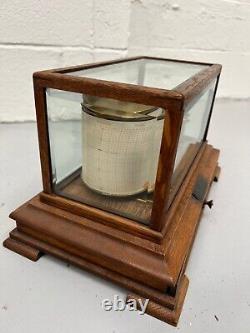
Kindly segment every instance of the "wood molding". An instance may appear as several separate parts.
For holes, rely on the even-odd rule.
[[[144,239],[137,235],[118,229],[113,225],[106,225],[88,216],[84,217],[42,201],[39,195],[35,197],[10,214],[10,217],[16,221],[17,228],[10,233],[10,237],[4,242],[4,246],[32,260],[37,260],[41,254],[46,253],[56,256],[112,281],[128,289],[135,298],[149,298],[148,313],[175,326],[180,314],[188,283],[184,276],[185,270],[207,195],[213,180],[218,180],[219,172],[218,162],[219,151],[206,143],[200,157],[196,161],[195,168],[189,171],[186,185],[182,189],[179,199],[175,198],[172,205],[176,205],[171,215],[166,215],[168,228],[162,234],[162,240],[159,244],[155,239]],[[197,180],[202,176],[206,183],[202,200],[198,200],[193,195]]]

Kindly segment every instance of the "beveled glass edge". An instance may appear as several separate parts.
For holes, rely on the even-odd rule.
[[[188,60],[180,59],[165,58],[161,57],[147,56],[136,56],[134,57],[130,57],[120,58],[112,60],[108,60],[104,61],[85,64],[78,65],[67,67],[48,70],[48,72],[60,73],[63,74],[81,70],[93,68],[96,68],[109,65],[116,64],[138,60],[146,59],[153,60],[173,62],[190,64],[204,66],[212,66],[213,64],[214,63],[201,62]]]
[[[66,90],[74,92],[83,92],[86,88],[86,86],[92,86],[90,94],[102,97],[107,97],[107,88],[110,87],[108,90],[115,88],[117,94],[116,98],[120,100],[142,103],[144,98],[137,98],[133,100],[135,94],[139,93],[142,94],[144,93],[149,95],[149,100],[152,95],[158,98],[166,100],[165,102],[159,104],[152,99],[152,102],[146,103],[147,105],[166,106],[167,102],[166,99],[184,100],[184,104],[187,105],[196,96],[202,92],[214,77],[218,76],[221,71],[221,65],[202,62],[197,62],[184,60],[155,57],[145,56],[139,56],[135,57],[131,57],[76,66],[48,70],[36,72],[32,75],[34,79],[40,79],[48,81],[44,86],[62,90]],[[172,89],[157,88],[144,86],[135,84],[117,82],[85,77],[79,77],[67,74],[65,74],[74,71],[121,63],[141,59],[148,59],[164,61],[169,61],[200,65],[205,65],[204,69],[195,74],[184,81],[179,85]],[[102,89],[105,88],[105,92],[102,95]],[[77,88],[73,88],[73,85],[77,86]],[[62,84],[58,84],[60,80]],[[119,92],[123,97],[119,96]],[[195,82],[195,87],[193,84]]]

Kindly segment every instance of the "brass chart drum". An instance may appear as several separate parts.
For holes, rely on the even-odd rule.
[[[154,189],[155,177],[157,170],[158,160],[162,134],[164,113],[163,109],[145,105],[125,102],[104,98],[89,96],[83,96],[82,111],[82,181],[90,188],[105,195],[116,196],[124,196],[133,195],[145,191],[152,192]]]

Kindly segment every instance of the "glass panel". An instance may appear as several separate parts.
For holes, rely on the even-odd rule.
[[[184,112],[184,116],[178,146],[176,158],[175,163],[174,172],[172,180],[172,187],[171,191],[173,196],[175,194],[179,187],[190,166],[198,152],[204,137],[207,124],[214,95],[215,91],[216,81],[215,79],[202,94],[199,98],[194,101]]]
[[[47,100],[48,122],[50,142],[51,161],[53,177],[56,182],[60,182],[66,177],[70,175],[80,167],[81,163],[81,109],[82,95],[74,93],[51,89],[47,89]]]
[[[200,71],[205,69],[209,65],[201,65],[189,63],[162,60],[146,59],[140,59],[138,60],[128,61],[114,64],[101,66],[67,73],[69,75],[91,78],[110,81],[147,86],[151,87],[167,89],[172,89]]]
[[[97,207],[110,212],[133,219],[146,224],[150,222],[153,199],[153,194],[159,156],[165,111],[160,108],[156,107],[85,95],[52,89],[47,89],[47,108],[52,170],[53,170],[53,188],[56,194]]]

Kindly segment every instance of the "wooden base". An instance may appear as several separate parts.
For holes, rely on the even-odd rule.
[[[15,228],[11,234],[10,232],[10,237],[3,242],[4,247],[8,248],[8,249],[21,255],[35,262],[36,261],[42,256],[42,252],[35,248],[29,245],[24,242],[18,240],[13,237],[14,231],[16,230]]]
[[[12,213],[10,217],[16,220],[17,228],[12,231],[9,238],[4,242],[4,246],[30,259],[35,261],[44,253],[50,254],[98,275],[115,283],[129,290],[128,298],[141,299],[149,299],[146,313],[173,325],[177,324],[181,311],[189,281],[184,274],[187,262],[195,236],[205,200],[212,182],[218,180],[219,170],[217,163],[219,151],[206,144],[204,148],[196,160],[175,198],[167,215],[166,227],[160,233],[152,232],[144,226],[123,230],[115,226],[113,221],[105,222],[82,215],[81,210],[77,210],[72,213],[69,208],[72,204],[59,209],[62,200],[54,195],[41,194],[35,197]],[[197,181],[201,176],[205,183],[202,200],[198,200],[194,195],[194,190],[197,186]]]
[[[124,277],[119,274],[100,267],[76,256],[70,254],[46,243],[35,239],[15,229],[10,233],[10,237],[4,241],[4,246],[13,251],[34,261],[36,261],[40,258],[42,254],[48,253],[69,263],[77,266],[87,271],[94,273],[119,285],[127,289],[130,289],[132,293],[128,293],[127,300],[132,298],[136,300],[140,299],[144,301],[147,297],[150,299],[146,311],[146,313],[166,322],[176,325],[178,321],[184,301],[188,285],[188,279],[185,275],[181,282],[177,293],[174,297],[166,294],[157,292],[157,291],[139,284]]]

